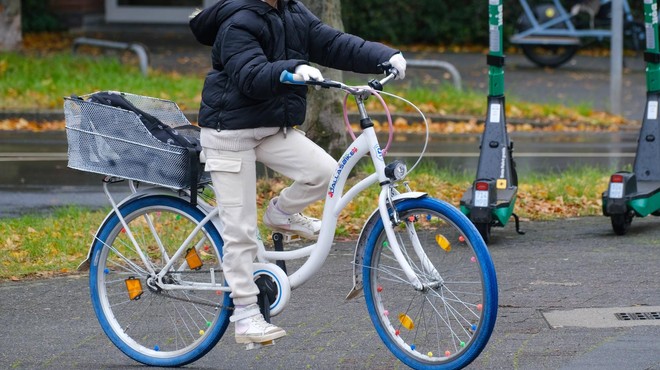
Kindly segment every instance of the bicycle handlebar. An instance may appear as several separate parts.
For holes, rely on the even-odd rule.
[[[384,85],[390,82],[398,75],[398,71],[387,62],[378,65],[389,74],[384,78],[380,80],[373,79],[368,83],[369,87],[363,86],[349,86],[341,82],[330,80],[317,81],[315,80],[304,80],[302,76],[285,70],[280,74],[280,83],[314,86],[318,88],[335,88],[343,90],[347,93],[343,102],[344,122],[352,139],[355,140],[356,138],[349,121],[346,107],[348,95],[355,96],[359,107],[365,99],[372,95],[376,96],[383,106],[386,112],[389,132],[387,144],[383,150],[383,154],[387,152],[393,139],[393,133],[394,129],[390,113],[385,102],[377,91],[382,91]],[[363,114],[367,115],[362,104]]]
[[[366,114],[363,103],[365,99],[372,95],[378,98],[382,105],[386,113],[389,134],[387,143],[382,152],[384,154],[388,151],[393,139],[394,126],[392,122],[392,118],[387,105],[380,94],[385,94],[403,101],[415,108],[423,119],[426,126],[426,138],[423,148],[417,161],[408,172],[412,171],[422,159],[427,147],[429,136],[428,123],[425,116],[415,105],[403,98],[393,94],[382,92],[383,86],[395,79],[400,72],[391,66],[388,61],[379,65],[380,68],[387,72],[387,76],[380,80],[373,79],[368,83],[369,87],[363,86],[349,86],[341,82],[330,80],[317,81],[315,80],[309,80],[305,81],[302,76],[287,71],[283,71],[280,76],[280,82],[288,84],[305,85],[315,86],[319,88],[336,88],[345,91],[347,94],[344,99],[343,106],[343,117],[349,133],[354,141],[356,138],[348,118],[348,114],[346,105],[349,94],[355,96],[358,106],[362,106],[362,113]]]
[[[338,88],[343,89],[345,85],[339,82],[331,80],[315,81],[317,80],[304,80],[301,75],[296,74],[289,72],[285,70],[281,73],[280,78],[280,83],[303,85],[307,85],[318,86],[324,88]]]
[[[284,70],[280,76],[280,82],[288,84],[304,85],[317,86],[321,88],[337,88],[354,95],[362,92],[364,88],[357,88],[346,85],[344,83],[332,80],[325,80],[321,81],[311,80],[305,80],[299,75]],[[383,87],[398,75],[398,71],[394,68],[390,68],[387,76],[380,80],[372,79],[368,84],[373,90],[382,91]]]

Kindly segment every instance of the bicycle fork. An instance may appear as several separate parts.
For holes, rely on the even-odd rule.
[[[398,213],[394,204],[391,199],[391,194],[394,190],[391,186],[384,186],[381,190],[379,198],[379,211],[388,240],[389,246],[401,268],[405,274],[408,280],[415,289],[421,291],[425,290],[426,288],[419,278],[419,275],[415,272],[402,251],[393,229],[396,224],[402,222],[399,218]],[[423,270],[441,282],[440,275],[430,261],[419,242],[416,232],[414,228],[414,223],[410,220],[404,220],[408,234],[410,238],[414,252],[421,262]],[[392,209],[392,215],[390,216],[388,209]]]

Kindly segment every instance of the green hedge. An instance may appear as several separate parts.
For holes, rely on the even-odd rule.
[[[48,1],[40,0],[21,0],[21,24],[23,32],[33,32],[56,31],[60,31],[64,29],[63,25],[61,23],[53,14],[48,5]]]
[[[431,0],[415,0],[384,3],[382,0],[364,0],[360,1],[342,0],[342,14],[345,30],[350,33],[359,35],[363,38],[397,44],[464,45],[488,45],[488,2],[484,0],[445,1]],[[505,26],[505,32],[510,33],[514,26],[507,21],[514,19],[520,8],[516,1],[508,1],[504,8]]]
[[[445,1],[431,0],[415,0],[391,2],[380,0],[341,0],[342,17],[346,31],[370,40],[381,41],[396,45],[426,44],[431,45],[488,45],[488,0]],[[21,0],[22,8],[22,24],[24,32],[49,31],[61,30],[63,26],[48,8],[48,1],[40,0]],[[514,0],[505,0],[504,5],[504,29],[505,41],[512,34],[517,17],[522,13],[519,2]],[[629,0],[636,19],[642,21],[642,1]],[[547,2],[551,0],[529,0],[530,4]]]

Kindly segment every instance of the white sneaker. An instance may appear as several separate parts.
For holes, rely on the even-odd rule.
[[[262,343],[271,341],[285,336],[286,332],[282,329],[265,321],[256,303],[243,308],[235,309],[234,313],[229,321],[235,322],[235,339],[237,343],[247,344],[250,343]]]
[[[263,223],[268,227],[275,230],[299,234],[301,236],[310,239],[317,239],[321,226],[321,220],[303,215],[302,213],[290,214],[286,214],[280,211],[275,205],[275,199],[271,200],[267,209],[263,217]]]

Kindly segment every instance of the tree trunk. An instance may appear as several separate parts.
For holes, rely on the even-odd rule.
[[[343,93],[337,90],[316,90],[310,88],[307,98],[307,119],[302,128],[307,132],[307,136],[329,152],[333,157],[338,158],[345,149],[348,144],[342,113],[342,107]],[[309,0],[305,3],[311,11],[325,23],[339,30],[343,30],[343,24],[341,18],[341,11],[340,0]],[[320,69],[325,79],[342,81],[342,71],[322,67],[317,65]]]
[[[4,51],[15,50],[21,45],[22,38],[21,27],[21,0],[0,0],[0,50]]]

